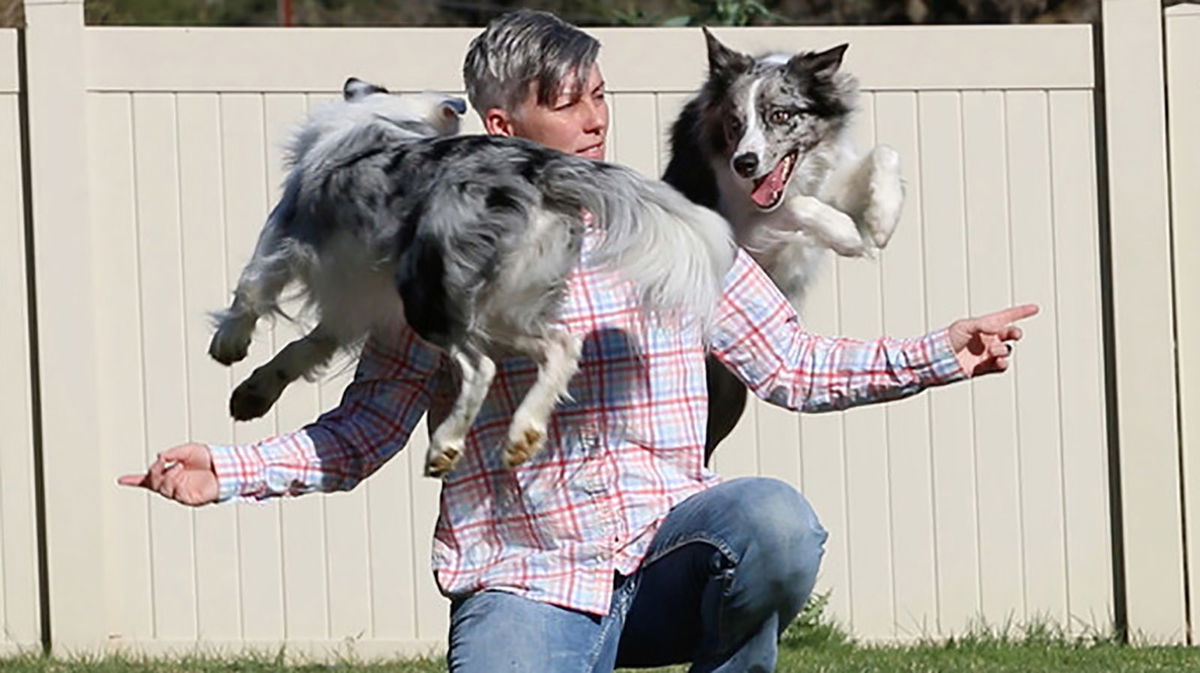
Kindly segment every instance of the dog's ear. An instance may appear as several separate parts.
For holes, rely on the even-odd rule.
[[[441,135],[455,135],[460,131],[461,117],[467,110],[466,101],[461,98],[443,95],[440,102],[435,108],[429,121]]]
[[[467,104],[465,100],[459,97],[449,96],[442,103],[445,109],[454,114],[461,115],[465,114],[467,110]]]
[[[753,59],[747,55],[733,50],[727,47],[716,38],[705,26],[701,26],[706,39],[708,57],[711,73],[715,74],[727,71],[741,71],[748,70],[753,63]]]
[[[792,71],[799,73],[804,73],[816,78],[828,79],[837,71],[842,62],[844,54],[849,46],[847,42],[818,53],[803,52],[792,57],[789,61],[789,66]]]
[[[357,100],[374,93],[389,93],[386,88],[361,80],[355,77],[350,77],[345,82],[343,88],[344,101],[350,101]]]
[[[440,119],[440,122],[445,125],[453,125],[456,133],[460,117],[466,113],[467,107],[466,101],[461,98],[448,96],[443,99],[438,107]]]

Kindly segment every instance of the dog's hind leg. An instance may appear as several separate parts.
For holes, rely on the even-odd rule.
[[[284,246],[285,239],[279,235],[277,225],[270,220],[258,240],[254,254],[243,270],[234,293],[234,300],[228,308],[213,315],[218,325],[209,346],[209,355],[222,364],[229,365],[246,357],[253,333],[259,317],[276,309],[278,296],[293,277],[292,250]]]
[[[450,356],[457,364],[461,372],[462,382],[459,394],[450,413],[434,431],[426,457],[425,475],[437,478],[445,476],[457,462],[465,449],[465,437],[480,410],[496,372],[496,363],[475,347],[463,344],[455,344],[447,349]]]
[[[508,434],[508,443],[503,455],[504,465],[511,468],[523,463],[542,449],[546,436],[548,419],[559,399],[564,397],[571,378],[577,370],[582,347],[580,340],[566,331],[553,330],[544,338],[527,338],[516,344],[518,348],[531,354],[539,364],[538,379],[525,396],[514,415]]]
[[[305,336],[290,343],[266,364],[254,370],[248,378],[236,387],[231,396],[229,406],[231,416],[237,420],[248,420],[262,416],[271,408],[289,384],[302,376],[308,377],[319,367],[327,362],[341,345],[330,333],[319,325]]]

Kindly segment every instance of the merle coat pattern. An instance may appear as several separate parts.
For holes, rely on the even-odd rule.
[[[567,276],[580,258],[584,211],[590,212],[604,233],[591,258],[632,280],[644,307],[659,316],[709,320],[734,251],[728,225],[717,213],[692,203],[664,183],[643,178],[629,169],[561,153],[522,139],[491,136],[454,136],[465,104],[442,95],[390,95],[383,89],[352,78],[346,85],[343,100],[321,110],[306,122],[292,143],[284,195],[269,216],[253,256],[244,269],[231,306],[219,314],[209,354],[224,364],[243,359],[259,316],[278,311],[278,295],[291,280],[299,281],[318,323],[309,334],[291,343],[236,388],[229,403],[233,417],[244,420],[265,414],[290,382],[311,374],[339,350],[353,348],[371,333],[405,322],[423,339],[443,349],[461,373],[461,389],[448,417],[432,432],[425,473],[444,477],[462,454],[465,436],[485,399],[500,356],[525,355],[539,364],[539,378],[514,414],[502,460],[510,468],[527,460],[543,446],[549,416],[579,364],[580,340],[553,323],[563,300]]]

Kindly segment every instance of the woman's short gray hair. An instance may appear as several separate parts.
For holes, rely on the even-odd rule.
[[[463,74],[467,94],[473,107],[482,116],[487,109],[498,108],[513,111],[527,97],[530,85],[535,85],[537,104],[550,105],[560,93],[563,81],[574,72],[582,84],[595,61],[600,45],[597,40],[576,27],[547,12],[528,10],[518,10],[500,16],[490,22],[486,29],[472,40],[464,63]],[[573,94],[578,97],[585,92],[577,91]]]

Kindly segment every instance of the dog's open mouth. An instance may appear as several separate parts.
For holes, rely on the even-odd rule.
[[[770,173],[754,181],[753,189],[750,195],[755,204],[762,209],[769,210],[777,206],[781,200],[785,192],[796,163],[798,152],[792,151],[783,157]]]

